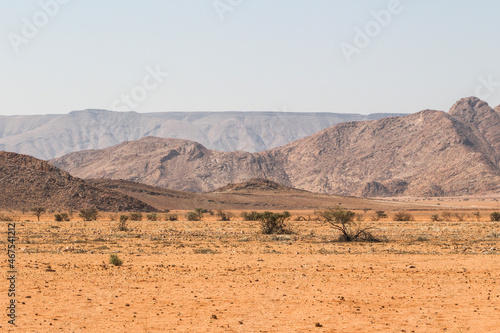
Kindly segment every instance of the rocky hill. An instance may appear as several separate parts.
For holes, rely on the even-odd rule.
[[[272,181],[266,179],[258,178],[254,178],[247,181],[241,183],[229,184],[225,186],[218,188],[211,193],[263,193],[267,192],[276,193],[294,193],[301,194],[306,191],[288,187],[282,185]]]
[[[156,209],[134,198],[100,187],[92,185],[81,179],[73,177],[68,173],[57,168],[45,161],[39,160],[30,156],[7,152],[0,152],[0,197],[0,208],[5,209],[23,209],[28,210],[39,205],[47,209],[60,210],[95,208],[105,211],[152,211]]]
[[[246,182],[232,184],[208,193],[195,193],[171,190],[124,180],[94,179],[88,181],[92,184],[110,189],[135,198],[160,210],[190,210],[200,207],[215,211],[220,209],[229,210],[284,210],[307,209],[321,209],[332,206],[340,205],[348,209],[391,210],[405,210],[415,206],[400,202],[352,197],[345,197],[323,194],[318,194],[286,187],[273,182],[261,179],[253,179]],[[418,209],[436,209],[436,206],[419,204]]]
[[[240,152],[223,152],[210,150],[198,143],[184,140],[149,137],[101,150],[73,153],[52,161],[56,165],[82,178],[101,178],[126,179],[173,189],[200,192],[212,191],[227,184],[241,182],[254,178],[265,178],[286,186],[315,192],[341,195],[386,196],[403,195],[422,196],[462,195],[495,192],[500,190],[500,114],[478,99],[473,97],[460,100],[448,112],[427,110],[402,117],[393,117],[370,121],[341,123],[315,134],[274,149],[258,153]]]
[[[62,115],[28,116],[0,116],[0,149],[29,155],[42,159],[50,159],[81,150],[106,148],[123,142],[136,140],[148,136],[168,138],[178,138],[196,141],[211,149],[226,151],[242,150],[252,152],[262,151],[283,145],[300,138],[310,135],[340,122],[383,118],[390,115],[384,114],[363,115],[357,114],[269,112],[176,112],[154,113],[118,112],[100,110],[84,110]]]

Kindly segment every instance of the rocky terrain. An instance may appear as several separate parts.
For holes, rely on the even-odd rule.
[[[167,138],[178,138],[196,141],[211,149],[226,151],[242,150],[252,152],[263,151],[283,145],[295,140],[315,133],[340,122],[384,118],[389,114],[375,114],[369,115],[330,113],[251,112],[176,112],[154,113],[118,112],[100,110],[82,110],[63,115],[25,116],[0,116],[0,149],[29,155],[42,159],[50,159],[81,150],[106,148],[127,141],[137,140],[146,136],[153,136]]]
[[[286,186],[314,192],[340,195],[373,196],[449,196],[491,193],[500,191],[500,115],[482,101],[473,97],[460,100],[448,112],[427,110],[402,117],[393,117],[370,121],[341,123],[310,136],[268,151],[257,153],[241,152],[223,152],[211,150],[198,143],[185,140],[147,137],[137,141],[127,142],[106,149],[76,152],[50,162],[80,178],[95,178],[125,179],[171,189],[198,192],[212,191],[227,184],[241,182],[254,178],[265,178]]]
[[[92,185],[81,179],[76,178],[44,161],[36,159],[30,156],[7,152],[0,152],[0,197],[0,205],[1,209],[29,210],[34,207],[40,206],[52,210],[74,210],[90,208],[95,208],[105,211],[127,211],[131,210],[152,211],[156,209],[134,198],[100,187]]]

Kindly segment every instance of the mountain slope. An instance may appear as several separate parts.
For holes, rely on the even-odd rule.
[[[350,197],[344,197],[322,194],[318,194],[286,187],[263,179],[253,179],[247,182],[232,184],[208,193],[195,193],[176,191],[123,180],[93,179],[88,181],[92,184],[110,189],[135,198],[144,202],[160,210],[169,209],[180,209],[187,210],[201,207],[212,210],[224,209],[237,210],[270,210],[322,209],[330,206],[339,204],[349,209],[363,209],[404,210],[413,205],[399,202],[387,201]],[[435,209],[435,207],[418,205],[419,209]]]
[[[114,112],[102,110],[72,111],[65,115],[27,116],[0,116],[0,149],[29,155],[43,159],[51,159],[72,152],[89,149],[103,149],[127,141],[132,141],[148,136],[189,139],[198,142],[209,148],[224,151],[242,150],[251,152],[262,151],[283,145],[300,138],[310,135],[335,124],[346,121],[377,119],[389,116],[384,114],[363,115],[355,114],[268,112],[178,112],[156,113]]]
[[[221,186],[254,178],[280,177],[282,183],[286,176],[276,166],[274,162],[263,159],[259,155],[241,151],[233,152],[222,152],[210,150],[195,142],[178,139],[165,139],[153,137],[147,137],[136,141],[126,142],[106,149],[91,151],[83,151],[69,154],[51,162],[62,169],[69,170],[83,178],[98,178],[121,179],[129,180],[157,186],[161,186],[171,189],[196,192],[202,192],[211,191]]]
[[[76,178],[44,161],[25,155],[7,152],[0,152],[0,197],[0,208],[5,209],[24,209],[28,210],[36,206],[40,206],[53,210],[70,209],[75,210],[94,207],[100,210],[111,211],[131,210],[154,211],[154,208],[135,199],[107,189],[94,186],[81,179]]]
[[[498,158],[487,138],[494,139],[500,127],[485,129],[482,138],[475,134],[481,132],[480,124],[464,124],[449,114],[439,111],[426,110],[406,117],[384,119],[377,121],[340,124],[314,135],[268,152],[287,167],[285,171],[294,187],[315,191],[348,195],[378,196],[385,195],[411,195],[415,196],[454,195],[463,195],[498,189],[499,172],[498,163],[491,163]],[[498,115],[490,114],[492,124],[497,121]],[[466,99],[462,103],[469,104]],[[473,109],[473,113],[481,111]]]
[[[226,184],[240,182],[253,178],[265,178],[286,186],[315,192],[342,195],[385,196],[400,195],[423,196],[462,195],[498,191],[500,182],[500,138],[500,115],[477,98],[465,98],[456,103],[449,112],[427,110],[402,117],[394,117],[371,121],[341,123],[305,138],[300,139],[278,148],[258,153],[235,152],[231,153],[210,150],[199,144],[191,141],[148,137],[134,142],[128,142],[104,150],[73,153],[52,161],[55,165],[83,178],[100,178],[127,179],[179,190],[196,191],[211,191]]]

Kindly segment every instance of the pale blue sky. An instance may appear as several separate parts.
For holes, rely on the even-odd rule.
[[[498,42],[500,4],[499,0],[400,0],[399,7],[391,0],[188,0],[56,0],[22,1],[0,0],[0,115],[61,113],[90,108],[129,110],[142,112],[177,111],[269,111],[366,113],[385,112],[415,112],[427,108],[448,110],[455,101],[463,97],[478,95],[492,106],[500,105],[500,46]],[[340,46],[349,44],[355,47],[356,28],[372,28],[369,45],[361,47],[347,60]],[[393,8],[389,24],[379,25],[371,13]],[[159,71],[155,79],[149,72]],[[35,23],[35,31],[28,28]],[[219,5],[219,13],[213,4]]]

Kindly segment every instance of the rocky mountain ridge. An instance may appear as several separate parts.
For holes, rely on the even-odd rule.
[[[72,176],[68,173],[55,167],[47,162],[25,155],[8,152],[0,152],[0,197],[0,208],[7,209],[29,210],[38,206],[53,210],[75,210],[93,208],[105,211],[156,211],[153,207],[131,197],[97,186],[90,184],[86,181]]]
[[[91,149],[103,149],[123,142],[136,140],[148,136],[168,138],[179,138],[196,141],[211,149],[226,151],[242,150],[252,152],[264,151],[312,134],[340,122],[383,118],[391,115],[385,114],[362,115],[358,114],[270,112],[175,112],[153,113],[117,112],[102,110],[82,110],[63,115],[25,116],[0,116],[0,149],[29,155],[46,160],[62,156],[72,152]]]
[[[82,178],[103,178],[131,180],[178,190],[197,192],[207,192],[228,184],[241,182],[254,178],[264,178],[286,186],[321,193],[362,196],[424,196],[465,195],[496,192],[500,190],[500,114],[479,99],[473,97],[460,100],[448,112],[427,110],[402,117],[392,117],[369,121],[341,123],[283,146],[257,153],[241,152],[223,152],[211,150],[198,143],[184,140],[149,137],[100,150],[73,153],[52,161],[56,165]]]

